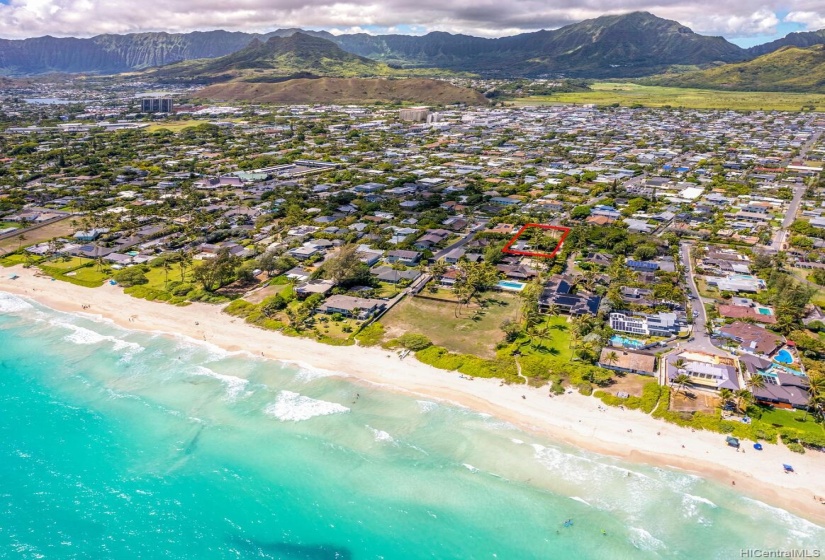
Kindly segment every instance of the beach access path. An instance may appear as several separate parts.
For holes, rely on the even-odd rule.
[[[197,303],[181,307],[126,296],[120,286],[108,285],[91,289],[37,275],[35,270],[18,266],[6,269],[0,280],[0,291],[31,299],[56,310],[108,320],[125,329],[165,333],[212,344],[225,349],[335,372],[355,382],[378,384],[381,388],[444,401],[496,416],[521,428],[576,447],[640,463],[680,469],[735,486],[743,494],[791,511],[825,527],[825,507],[814,496],[825,497],[825,453],[809,452],[801,456],[782,446],[766,444],[760,453],[745,442],[746,454],[726,446],[724,434],[686,429],[652,418],[642,412],[602,406],[601,401],[572,392],[550,398],[547,387],[537,389],[522,385],[502,385],[499,379],[465,379],[457,373],[439,370],[412,359],[400,360],[396,354],[378,348],[327,346],[309,339],[288,337],[272,331],[257,328],[222,312],[221,306]],[[783,463],[793,464],[796,473],[786,475],[782,468]],[[20,277],[12,281],[10,274]]]

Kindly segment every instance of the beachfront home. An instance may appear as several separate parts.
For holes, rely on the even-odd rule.
[[[362,298],[344,295],[332,295],[318,307],[317,311],[322,313],[331,314],[339,313],[344,316],[349,317],[354,317],[361,320],[368,318],[385,306],[385,302],[381,300],[366,298]]]
[[[739,389],[738,374],[738,367],[735,359],[727,357],[692,351],[686,351],[679,353],[671,353],[666,360],[666,370],[667,378],[671,383],[679,374],[686,374],[690,379],[690,385],[700,388],[715,390],[726,388],[734,391]]]
[[[761,375],[764,381],[765,386],[760,388],[754,388],[753,393],[757,402],[781,408],[792,409],[790,408],[805,409],[809,401],[809,383],[807,377],[802,373],[782,366],[776,365],[769,359],[754,355],[744,354],[739,357],[740,363],[745,367],[746,377],[750,378],[755,375]]]

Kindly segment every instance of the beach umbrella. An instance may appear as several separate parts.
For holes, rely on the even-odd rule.
[[[753,446],[754,449],[757,450],[761,451],[763,448],[763,446],[759,443],[755,443]]]
[[[787,464],[783,464],[784,471],[787,472],[794,472],[794,470],[792,466]]]

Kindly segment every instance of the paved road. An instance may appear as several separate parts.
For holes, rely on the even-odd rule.
[[[693,297],[691,300],[691,307],[698,312],[694,318],[692,338],[695,340],[684,344],[683,348],[688,348],[712,354],[722,355],[724,353],[712,344],[710,337],[707,332],[707,314],[694,279],[694,271],[691,263],[690,252],[692,244],[683,241],[680,246],[680,252],[683,266],[684,266],[688,286]]]
[[[793,187],[794,195],[790,203],[781,228],[774,233],[769,249],[775,252],[784,250],[786,241],[791,233],[787,230],[793,223],[799,210],[806,188],[805,184],[798,184]],[[797,159],[804,159],[810,149],[816,144],[823,132],[819,130],[801,147]],[[786,160],[785,165],[791,162]]]
[[[481,220],[479,224],[471,229],[469,233],[457,241],[434,254],[433,259],[437,261],[454,249],[461,248],[470,242],[474,237],[476,232],[481,231],[487,224],[488,220]]]
[[[784,250],[786,241],[790,234],[788,229],[793,223],[797,214],[806,189],[806,185],[796,185],[794,188],[794,196],[788,207],[782,226],[774,232],[771,243],[769,247],[771,251],[776,252]]]

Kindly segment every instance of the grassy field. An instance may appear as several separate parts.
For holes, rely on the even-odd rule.
[[[623,106],[641,105],[647,107],[662,107],[667,106],[694,109],[770,110],[799,111],[805,105],[812,105],[821,111],[825,110],[825,95],[775,92],[740,92],[654,86],[645,86],[629,83],[597,82],[591,86],[592,91],[586,92],[561,93],[550,96],[537,96],[521,98],[514,101],[516,105],[588,104],[607,105],[618,103]]]
[[[209,121],[199,120],[183,120],[179,121],[163,121],[150,124],[145,130],[149,132],[153,132],[164,129],[177,133],[185,128],[207,123]]]
[[[495,358],[495,345],[505,337],[499,326],[506,319],[516,320],[519,303],[514,295],[502,294],[490,294],[491,302],[484,310],[474,304],[468,309],[463,307],[459,316],[456,318],[456,305],[451,303],[417,298],[406,298],[381,319],[388,339],[397,337],[405,333],[417,333],[426,335],[435,344],[446,348],[451,351],[487,358]]]
[[[763,422],[776,426],[780,426],[791,427],[812,435],[821,435],[825,434],[825,428],[822,424],[815,422],[814,418],[810,415],[806,416],[804,412],[800,411],[793,411],[782,409],[769,409],[760,407],[761,415],[759,419]]]
[[[72,234],[75,228],[70,225],[71,220],[67,218],[40,228],[24,233],[25,238],[22,242],[22,246],[24,247],[39,243],[57,237],[63,237]],[[17,250],[21,243],[17,236],[0,241],[0,255]]]
[[[552,355],[561,362],[569,362],[574,357],[570,342],[569,326],[567,322],[568,317],[564,315],[548,316],[544,324],[548,329],[548,336],[543,340],[536,339],[532,340],[525,336],[522,336],[504,351],[508,353],[517,348],[522,356],[536,355]]]

